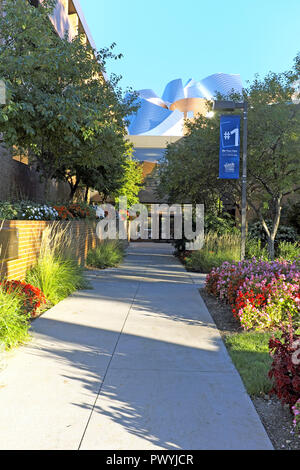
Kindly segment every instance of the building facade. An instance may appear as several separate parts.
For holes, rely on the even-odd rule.
[[[190,78],[184,86],[181,79],[175,79],[167,84],[161,98],[151,89],[145,89],[138,91],[137,101],[139,105],[138,112],[129,118],[128,135],[128,140],[133,144],[135,157],[142,162],[145,179],[145,189],[140,192],[140,201],[148,204],[160,202],[155,192],[157,182],[155,175],[156,168],[165,151],[168,144],[176,142],[185,135],[185,119],[191,119],[198,114],[208,115],[208,102],[213,99],[219,94],[227,95],[232,92],[241,93],[243,88],[240,75],[218,73],[197,81]]]

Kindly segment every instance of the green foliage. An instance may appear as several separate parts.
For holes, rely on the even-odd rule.
[[[296,242],[299,237],[296,231],[293,227],[282,225],[280,225],[277,232],[275,240],[278,243],[283,241],[292,243]],[[252,239],[256,239],[261,241],[264,246],[267,242],[267,235],[260,222],[256,222],[249,224],[248,231],[248,238]],[[267,226],[270,227],[272,226],[272,221],[268,219],[266,221]]]
[[[288,209],[287,214],[288,223],[292,226],[294,227],[300,237],[300,201],[293,203]]]
[[[135,204],[139,203],[138,193],[142,188],[143,176],[142,171],[142,167],[139,161],[132,159],[131,151],[124,164],[124,173],[122,181],[122,186],[114,193],[116,203],[118,203],[122,196],[127,198],[128,208]]]
[[[99,246],[94,249],[89,251],[87,257],[87,265],[93,267],[103,269],[109,267],[114,267],[118,265],[123,261],[125,252],[123,243],[118,240],[104,240]]]
[[[296,59],[294,68],[290,72],[280,74],[270,73],[262,79],[257,76],[247,89],[243,90],[243,96],[230,95],[222,98],[248,102],[248,175],[247,180],[248,202],[256,213],[266,233],[270,258],[274,258],[274,241],[280,221],[283,198],[299,190],[300,170],[300,106],[291,101],[296,98],[293,84],[299,77],[299,54]],[[169,146],[162,161],[160,172],[159,194],[167,194],[171,202],[204,203],[207,211],[215,205],[216,200],[225,197],[240,206],[241,202],[241,180],[218,180],[219,138],[219,117],[216,113],[212,120],[200,115],[187,123],[187,134],[183,139]],[[269,228],[265,223],[267,217],[273,221]]]
[[[3,345],[5,349],[9,349],[23,343],[29,339],[28,331],[30,327],[29,320],[30,314],[24,314],[22,295],[21,297],[17,291],[10,293],[8,292],[0,285],[0,346]]]
[[[21,212],[21,205],[20,203],[0,202],[0,220],[6,219],[9,220],[19,219]]]
[[[282,258],[286,260],[293,261],[297,259],[300,259],[300,246],[299,242],[292,243],[284,241],[283,241],[278,244],[277,255],[278,258]]]
[[[189,270],[206,273],[210,272],[213,268],[221,266],[225,261],[232,262],[240,260],[240,239],[239,235],[231,234],[228,233],[223,235],[211,232],[205,236],[205,243],[203,248],[199,250],[191,252],[185,259],[186,266]]]
[[[105,65],[107,60],[118,58],[112,51],[114,46],[95,52],[88,44],[84,44],[80,35],[70,41],[53,33],[53,27],[49,19],[49,15],[53,8],[54,1],[44,1],[38,8],[34,8],[25,0],[11,0],[4,3],[5,14],[0,16],[1,41],[0,46],[0,76],[5,80],[8,91],[8,103],[0,109],[0,128],[7,146],[15,148],[17,152],[28,156],[43,176],[67,181],[70,186],[70,194],[72,198],[79,185],[91,187],[103,192],[117,189],[123,174],[123,167],[128,146],[124,138],[126,133],[125,118],[134,109],[131,105],[133,101],[123,101],[121,91],[118,87],[118,76],[104,80]]]
[[[233,219],[230,215],[226,213],[222,213],[222,215],[216,215],[212,213],[205,214],[204,225],[206,232],[214,232],[220,235],[223,235],[227,233],[237,233],[238,229],[236,228],[235,223]]]
[[[72,255],[71,241],[68,232],[68,227],[62,228],[58,224],[44,229],[39,256],[37,262],[26,274],[26,281],[32,285],[39,288],[44,294],[47,299],[51,304],[55,305],[76,290],[87,286],[84,276],[83,268],[80,266]]]
[[[268,252],[266,246],[262,246],[262,243],[260,239],[251,238],[247,238],[246,245],[246,257],[247,259],[251,259],[255,257],[257,259],[262,259],[267,260],[269,259]]]
[[[44,295],[51,304],[55,305],[75,291],[85,286],[83,274],[83,270],[72,258],[65,259],[50,253],[39,258],[37,264],[27,272],[26,277],[27,282],[43,291]]]
[[[174,203],[204,203],[207,211],[214,209],[222,194],[224,189],[224,181],[218,179],[219,130],[219,123],[217,118],[209,119],[203,116],[199,115],[196,119],[191,122],[187,122],[187,135],[175,143],[168,146],[163,158],[160,163],[159,170],[159,180],[158,193],[162,196],[168,195],[169,202]]]
[[[55,220],[58,218],[58,214],[56,210],[50,206],[29,201],[20,201],[15,203],[7,202],[0,202],[0,220],[6,219],[8,220],[12,220],[16,219],[21,220]]]

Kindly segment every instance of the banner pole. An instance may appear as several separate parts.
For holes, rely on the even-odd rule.
[[[247,101],[244,101],[243,110],[243,158],[242,181],[242,200],[241,223],[241,258],[242,262],[245,258],[246,250],[246,230],[247,208],[247,138],[248,116],[248,105]]]

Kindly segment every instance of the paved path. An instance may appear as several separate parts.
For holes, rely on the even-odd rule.
[[[0,374],[0,449],[102,449],[106,450],[181,449],[272,449],[271,444],[236,371],[231,362],[217,330],[197,290],[197,285],[203,283],[203,277],[189,275],[171,254],[171,246],[164,244],[137,244],[131,244],[125,264],[119,269],[88,272],[94,289],[79,292],[65,300],[38,319],[33,323],[34,339],[30,344],[11,353],[8,358],[8,366]]]

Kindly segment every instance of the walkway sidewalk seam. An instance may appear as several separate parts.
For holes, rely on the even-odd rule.
[[[131,303],[121,329],[119,333],[113,350],[109,361],[99,388],[99,390],[95,398],[90,414],[83,432],[78,448],[78,450],[80,450],[88,427],[95,408],[97,402],[102,390],[106,377],[116,350],[127,320],[133,305],[138,292],[140,287],[140,283],[139,281]]]

